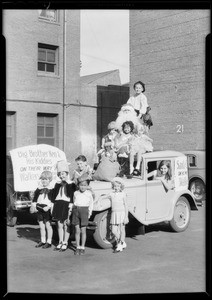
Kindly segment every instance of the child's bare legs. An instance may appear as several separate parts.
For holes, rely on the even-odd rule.
[[[75,229],[75,234],[76,246],[79,250],[80,246],[80,236],[81,230],[78,224],[77,226],[76,224]]]
[[[130,162],[130,173],[131,175],[134,169],[134,153],[130,152],[129,160]]]
[[[85,247],[86,237],[86,226],[82,226],[84,227],[81,227],[82,240],[81,245],[82,249],[86,248]]]
[[[59,244],[63,242],[64,233],[64,229],[63,228],[64,224],[62,222],[58,221],[57,223],[58,227],[58,232],[59,240]]]
[[[115,237],[117,244],[120,240],[120,230],[119,225],[115,225],[113,223],[111,229],[113,234]]]
[[[125,229],[125,225],[124,224],[120,224],[120,240],[123,244],[125,241],[126,234]]]
[[[68,240],[70,236],[70,228],[65,222],[64,224],[64,228],[63,226],[64,232],[64,237],[63,244],[68,244]]]
[[[50,244],[52,243],[53,230],[50,222],[48,220],[45,225],[46,226],[47,234],[47,243]]]
[[[139,151],[137,154],[137,158],[136,169],[140,171],[140,166],[142,159],[142,151]]]
[[[41,240],[42,243],[46,243],[46,234],[45,225],[43,221],[39,221],[40,230]]]

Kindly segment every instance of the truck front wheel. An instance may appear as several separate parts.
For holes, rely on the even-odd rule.
[[[189,225],[191,212],[190,205],[187,199],[183,196],[181,196],[177,201],[174,208],[173,218],[172,219],[169,223],[172,230],[176,232],[180,232],[185,231],[188,226]]]
[[[111,248],[114,241],[115,241],[113,235],[111,231],[110,220],[111,216],[111,212],[109,209],[98,214],[94,217],[94,222],[98,223],[97,224],[97,227],[93,235],[95,241],[101,248],[106,249]]]

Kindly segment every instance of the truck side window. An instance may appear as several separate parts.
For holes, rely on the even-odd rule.
[[[153,180],[154,175],[153,172],[153,171],[157,170],[157,161],[151,161],[150,163],[149,161],[147,165],[148,169],[147,171],[150,176],[147,175],[148,181]],[[153,174],[150,174],[151,173]]]

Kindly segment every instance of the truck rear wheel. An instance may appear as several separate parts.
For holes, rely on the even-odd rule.
[[[205,200],[205,186],[204,182],[200,179],[194,179],[196,180],[192,180],[189,185],[189,189],[193,195],[197,203],[199,203],[197,202],[203,203],[201,202]]]
[[[106,249],[111,248],[113,243],[115,240],[111,231],[110,222],[111,215],[111,211],[109,209],[98,214],[94,217],[94,222],[98,223],[97,224],[97,227],[93,235],[95,241],[101,248]]]
[[[191,212],[190,205],[187,199],[183,196],[181,196],[177,201],[174,208],[173,218],[172,219],[169,223],[172,230],[176,232],[180,232],[185,231],[188,226],[189,225]]]

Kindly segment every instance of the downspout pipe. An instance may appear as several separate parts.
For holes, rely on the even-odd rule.
[[[66,142],[65,143],[66,129],[66,111],[65,113],[66,105],[65,107],[66,103],[66,10],[63,10],[63,136],[62,147],[64,152],[65,152]]]

